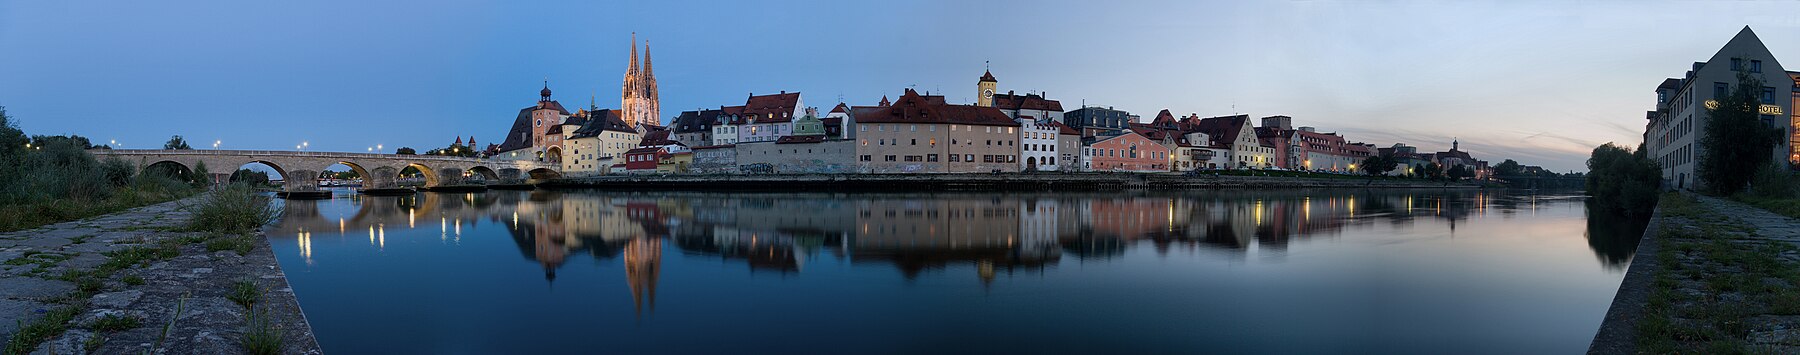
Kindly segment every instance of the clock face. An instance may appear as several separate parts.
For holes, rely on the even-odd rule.
[[[988,90],[984,90],[983,95],[986,97],[992,97],[993,95],[993,90],[989,89]]]

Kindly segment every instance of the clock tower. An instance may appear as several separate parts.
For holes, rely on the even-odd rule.
[[[994,106],[993,97],[996,92],[997,80],[992,76],[990,71],[984,71],[984,75],[980,79],[978,83],[978,106],[990,107]]]

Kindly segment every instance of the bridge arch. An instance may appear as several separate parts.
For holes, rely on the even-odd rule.
[[[469,172],[475,175],[479,175],[487,183],[501,183],[501,176],[493,169],[486,166],[478,165],[468,169]]]
[[[406,166],[411,168],[416,169],[425,180],[426,186],[435,186],[439,185],[440,178],[438,175],[437,170],[423,163],[410,163]]]
[[[542,180],[561,178],[561,173],[555,170],[547,168],[538,168],[527,171],[531,179]]]
[[[545,151],[544,156],[543,162],[555,163],[560,164],[562,157],[562,152],[559,146],[551,146]]]
[[[193,170],[188,164],[173,160],[160,160],[146,165],[139,171],[139,175],[145,175],[154,173],[163,174],[176,179],[187,180],[192,176]]]
[[[262,165],[274,171],[277,176],[273,176],[282,180],[284,184],[288,182],[290,176],[283,166],[267,160],[253,159],[230,167],[231,171],[228,173],[226,182],[233,181],[238,178],[238,172],[245,170],[245,166],[256,165]]]

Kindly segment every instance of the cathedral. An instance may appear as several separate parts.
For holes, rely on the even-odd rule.
[[[622,103],[621,108],[624,114],[623,120],[629,125],[641,133],[647,130],[645,125],[660,126],[660,119],[659,100],[656,81],[653,72],[649,47],[646,43],[643,59],[643,64],[640,71],[635,34],[633,32],[629,66],[624,78],[622,90]]]

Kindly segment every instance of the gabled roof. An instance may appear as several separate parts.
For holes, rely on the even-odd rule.
[[[520,110],[506,137],[499,146],[499,151],[509,151],[527,148],[532,145],[531,128],[532,112],[536,110],[538,106],[530,106]]]
[[[618,110],[606,109],[590,111],[588,117],[581,128],[576,130],[572,138],[580,138],[593,137],[607,131],[626,133],[637,134],[637,131],[623,121]]]
[[[790,122],[799,104],[800,92],[784,92],[779,94],[761,95],[753,95],[748,98],[743,108],[742,114],[746,116],[754,123],[777,122]]]
[[[669,138],[673,132],[665,127],[650,125],[645,125],[646,130],[638,146],[656,146],[679,145],[680,143]]]
[[[859,107],[855,109],[855,120],[860,123],[941,123],[998,126],[1017,126],[1018,124],[997,108],[967,105],[950,105],[943,102],[941,96],[934,100],[911,89],[907,89],[900,99],[888,106],[869,108]]]
[[[980,79],[981,82],[997,82],[996,78],[991,74],[991,71],[984,70],[984,74]]]
[[[1067,125],[1060,122],[1054,121],[1050,121],[1051,124],[1058,127],[1059,133],[1061,135],[1080,135],[1079,131]]]
[[[1223,116],[1199,119],[1195,130],[1206,133],[1216,142],[1224,143],[1237,141],[1241,132],[1241,128],[1248,123],[1248,115]]]
[[[996,94],[993,98],[993,103],[996,108],[1011,110],[1037,110],[1063,112],[1062,106],[1058,100],[1049,100],[1037,94],[1016,95],[1010,91],[1004,94]]]
[[[848,106],[844,103],[840,103],[827,113],[848,113]]]
[[[717,119],[723,112],[720,110],[700,110],[696,111],[683,111],[671,124],[677,134],[687,133],[708,132]]]

